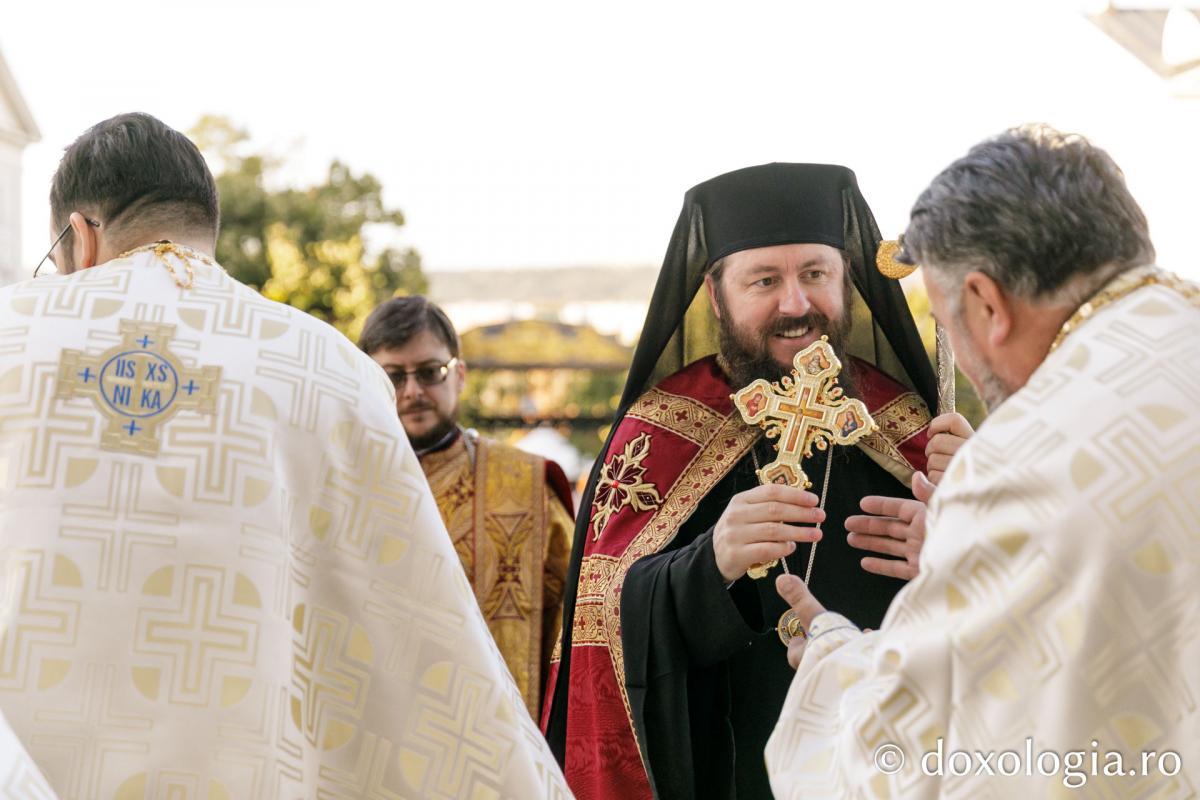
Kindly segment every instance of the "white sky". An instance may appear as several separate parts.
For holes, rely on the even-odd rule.
[[[886,236],[901,232],[910,203],[935,173],[976,141],[1013,124],[1037,120],[1086,134],[1114,155],[1148,214],[1163,265],[1200,278],[1191,232],[1200,218],[1200,100],[1172,99],[1161,81],[1085,19],[1079,0],[865,2],[856,0],[755,3],[551,2],[270,2],[263,0],[53,2],[0,1],[0,46],[44,134],[25,154],[23,251],[31,267],[46,247],[48,182],[63,148],[88,125],[119,112],[143,109],[184,130],[205,112],[223,114],[249,129],[258,142],[289,154],[292,178],[314,178],[335,155],[383,180],[388,201],[407,213],[402,242],[419,248],[429,269],[659,263],[687,187],[723,171],[766,161],[833,161],[852,166]]]

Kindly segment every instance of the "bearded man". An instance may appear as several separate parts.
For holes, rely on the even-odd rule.
[[[912,496],[915,472],[925,469],[930,407],[936,400],[935,377],[898,284],[874,269],[880,235],[850,169],[832,165],[768,164],[721,175],[689,190],[662,269],[628,379],[616,424],[584,494],[567,585],[561,659],[553,663],[544,728],[577,797],[771,797],[762,752],[792,678],[776,623],[786,607],[770,582],[745,577],[750,566],[777,558],[838,602],[860,626],[877,626],[903,581],[905,560],[867,559],[847,543],[843,524],[865,495]],[[756,378],[776,379],[790,371],[795,354],[826,335],[843,363],[842,387],[865,403],[881,427],[853,448],[831,448],[804,460],[814,492],[778,485],[760,486],[755,468],[774,459],[771,443],[735,411],[730,394]],[[918,492],[929,485],[917,476]]]
[[[445,311],[421,295],[392,298],[373,311],[365,323],[358,345],[386,371],[395,389],[397,412],[433,492],[442,519],[498,647],[520,689],[532,718],[538,719],[548,662],[560,627],[563,585],[574,522],[569,483],[558,464],[463,428],[459,423],[459,399],[466,384],[467,368],[462,356],[460,339]]]
[[[840,603],[786,575],[776,582],[809,637],[793,639],[788,656],[798,670],[766,753],[773,788],[778,798],[904,797],[1064,797],[1092,782],[1081,794],[1113,798],[1194,797],[1200,761],[1200,642],[1194,628],[1200,613],[1200,508],[1195,501],[1200,465],[1200,382],[1195,343],[1200,336],[1200,288],[1157,267],[1146,219],[1112,157],[1082,137],[1029,125],[983,141],[936,176],[914,204],[899,261],[920,265],[934,316],[944,324],[960,365],[992,412],[977,433],[955,453],[922,521],[929,527],[919,576],[897,597],[881,627],[868,633]],[[909,501],[892,500],[890,512],[916,520]]]

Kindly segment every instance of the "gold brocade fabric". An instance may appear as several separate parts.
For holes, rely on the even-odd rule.
[[[151,800],[565,798],[571,796],[491,638],[395,410],[394,391],[380,367],[328,325],[295,309],[268,300],[202,259],[190,265],[195,280],[184,290],[150,251],[88,269],[0,288],[0,797],[42,800]]]
[[[537,719],[550,655],[561,626],[562,600],[574,522],[545,479],[545,460],[487,438],[473,438],[474,462],[461,435],[448,449],[423,456],[421,460],[442,517],[493,636],[523,696],[532,718]]]
[[[864,634],[835,612],[817,615],[781,715],[765,751],[774,796],[782,800],[824,798],[1195,798],[1200,760],[1200,503],[1200,361],[1200,293],[1194,285],[1132,272],[1109,284],[1019,390],[997,407],[955,455],[929,506],[919,575],[897,594],[879,630]]]

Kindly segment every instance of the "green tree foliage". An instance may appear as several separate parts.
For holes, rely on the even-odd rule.
[[[388,248],[370,258],[363,248],[365,226],[401,227],[405,222],[401,212],[384,206],[380,181],[369,173],[355,174],[347,165],[335,160],[329,167],[323,183],[305,188],[271,188],[272,178],[282,162],[271,155],[248,152],[249,134],[226,118],[212,115],[201,118],[189,133],[205,155],[214,170],[220,194],[221,228],[217,246],[217,260],[236,278],[261,290],[265,296],[292,305],[331,323],[352,338],[356,337],[367,314],[379,303],[395,295],[426,292],[428,285],[416,250]]]

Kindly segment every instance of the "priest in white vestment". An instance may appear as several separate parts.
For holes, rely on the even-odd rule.
[[[1029,126],[984,142],[939,175],[916,203],[903,246],[909,263],[921,263],[934,314],[947,326],[960,365],[993,410],[980,429],[955,455],[929,506],[919,576],[897,595],[879,631],[864,632],[819,603],[793,575],[777,582],[809,633],[793,640],[789,656],[799,668],[765,756],[777,798],[1189,798],[1200,792],[1200,317],[1200,289],[1156,267],[1144,217],[1109,156],[1083,139]],[[896,518],[846,524],[860,543],[902,539],[915,514],[895,502]]]
[[[266,298],[227,275],[211,258],[217,219],[216,186],[198,151],[186,138],[147,115],[129,114],[96,125],[67,150],[51,191],[52,218],[65,229],[52,253],[61,273],[0,289],[0,770],[0,795],[23,798],[553,798],[570,796],[495,647],[397,416],[391,385],[377,365],[330,326]]]

